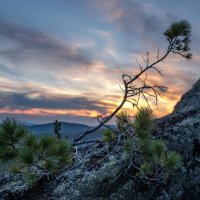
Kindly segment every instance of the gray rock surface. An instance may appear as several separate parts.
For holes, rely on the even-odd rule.
[[[191,106],[200,106],[200,79],[199,79],[192,88],[192,89],[185,93],[181,98],[179,102],[175,105],[174,109],[174,113],[183,110],[187,109]]]

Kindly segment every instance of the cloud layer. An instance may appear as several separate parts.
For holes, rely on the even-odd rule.
[[[41,68],[45,67],[50,70],[58,70],[61,68],[62,70],[65,65],[66,68],[71,66],[79,68],[80,67],[84,67],[86,68],[93,64],[91,58],[82,50],[70,44],[70,45],[56,39],[47,34],[40,32],[32,30],[13,24],[0,21],[0,37],[10,40],[14,45],[10,48],[5,50],[1,50],[1,56],[4,56],[14,63],[20,65],[26,65],[32,62],[36,68]]]
[[[76,15],[72,12],[61,13],[59,9],[55,6],[54,14],[56,25],[60,25],[65,28],[52,32],[48,30],[41,30],[32,23],[35,19],[30,20],[29,16],[26,12],[22,13],[22,18],[16,14],[16,21],[11,17],[11,13],[6,15],[6,20],[3,12],[0,12],[0,108],[1,116],[11,115],[16,116],[21,116],[22,119],[47,120],[57,118],[62,120],[91,122],[90,120],[100,113],[106,114],[112,111],[120,102],[123,96],[123,92],[119,88],[122,74],[135,74],[139,70],[135,59],[137,58],[142,65],[142,57],[148,49],[152,61],[156,59],[157,48],[159,47],[162,54],[165,50],[167,44],[162,34],[172,21],[176,21],[180,18],[190,17],[193,23],[197,23],[199,18],[194,16],[188,16],[187,12],[192,13],[196,8],[187,6],[187,10],[182,9],[183,13],[179,13],[179,8],[176,2],[166,2],[162,4],[160,1],[151,2],[147,1],[131,0],[87,0],[83,7],[77,3],[67,2],[66,7],[77,9]],[[198,34],[200,29],[194,28],[194,35],[192,39],[194,59],[190,62],[186,62],[180,57],[171,55],[164,63],[160,63],[157,67],[162,70],[166,78],[160,77],[153,71],[149,71],[148,80],[153,84],[163,85],[169,87],[169,91],[159,101],[159,109],[157,113],[159,117],[172,111],[174,105],[185,91],[191,88],[194,83],[199,77],[200,72],[199,63],[200,57],[198,44],[199,40]],[[41,20],[36,22],[42,27],[48,26],[53,27],[53,22],[48,25]],[[125,108],[130,110],[131,106],[127,104]],[[46,15],[53,19],[49,11]],[[59,37],[65,33],[67,33],[65,37]],[[66,21],[61,16],[67,16]],[[154,106],[153,98],[150,103]],[[36,4],[40,5],[38,0]],[[175,11],[171,10],[172,6]]]

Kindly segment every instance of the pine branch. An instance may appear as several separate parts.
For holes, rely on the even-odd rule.
[[[88,130],[82,134],[74,140],[75,142],[79,141],[85,137],[87,135],[96,131],[106,124],[106,123],[114,117],[127,101],[129,101],[128,98],[137,96],[143,96],[148,106],[150,107],[148,100],[145,95],[144,89],[152,89],[155,95],[156,101],[156,106],[157,104],[157,96],[159,93],[156,89],[156,87],[147,86],[146,85],[146,77],[144,81],[144,86],[140,88],[136,88],[132,86],[135,81],[139,79],[140,81],[141,79],[141,75],[142,75],[146,72],[151,69],[154,69],[159,75],[163,76],[162,72],[156,66],[159,62],[164,62],[165,58],[171,53],[173,53],[181,56],[187,59],[191,59],[192,55],[189,51],[190,50],[189,46],[191,33],[191,25],[186,20],[182,20],[179,22],[173,23],[164,33],[168,42],[168,46],[166,51],[164,55],[161,57],[158,49],[157,56],[157,60],[152,63],[150,63],[149,56],[149,52],[147,52],[147,54],[146,59],[142,57],[146,66],[142,67],[140,63],[136,60],[140,69],[140,72],[134,76],[132,76],[124,74],[122,75],[122,79],[124,86],[123,90],[120,85],[120,87],[124,93],[123,99],[122,100],[118,107],[108,116],[102,119],[101,123],[93,129],[89,130]],[[187,54],[183,54],[183,51],[188,52]],[[133,103],[132,105],[138,105]],[[158,86],[157,86],[158,89],[160,87]],[[129,93],[132,92],[131,94]]]

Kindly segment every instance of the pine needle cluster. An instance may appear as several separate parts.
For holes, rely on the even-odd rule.
[[[166,145],[164,141],[160,139],[156,139],[152,134],[154,129],[154,115],[151,109],[147,108],[140,108],[134,119],[132,119],[127,112],[120,112],[116,117],[119,130],[122,136],[127,136],[122,138],[121,143],[125,151],[129,157],[130,162],[130,166],[134,167],[137,171],[136,175],[143,179],[146,184],[153,181],[160,182],[166,179],[169,175],[174,173],[181,165],[181,156],[177,153],[168,151]],[[112,141],[120,139],[115,136],[110,140],[103,140],[107,143]],[[130,135],[130,128],[127,132],[127,127],[132,127],[132,132]],[[109,137],[113,134],[109,129]]]
[[[119,130],[123,133],[125,133],[127,129],[128,125],[129,127],[130,121],[129,116],[127,111],[120,111],[116,116],[116,122]]]
[[[24,136],[25,137],[28,132],[22,123],[21,123],[15,119],[6,118],[3,122],[0,127],[0,160],[7,161],[11,159],[15,159],[17,155],[18,150],[18,145]]]
[[[62,169],[70,164],[72,160],[71,145],[67,140],[61,140],[53,136],[46,135],[41,137],[38,137],[34,135],[29,133],[27,129],[21,123],[15,119],[8,119],[4,120],[0,127],[0,161],[5,162],[11,160],[13,161],[12,167],[10,169],[11,172],[16,173],[22,173],[26,179],[29,184],[34,184],[42,178],[52,177],[58,174]]]
[[[107,130],[103,131],[102,136],[103,134],[102,141],[108,143],[109,143],[113,142],[116,138],[116,136],[115,132],[111,131],[113,130],[105,129]]]
[[[181,22],[176,22],[172,23],[170,27],[164,32],[164,36],[165,35],[167,40],[171,45],[171,51],[174,53],[176,53],[187,59],[191,59],[192,58],[192,54],[189,52],[190,48],[189,44],[191,43],[191,30],[192,26],[191,25],[188,21],[184,20],[179,21]]]

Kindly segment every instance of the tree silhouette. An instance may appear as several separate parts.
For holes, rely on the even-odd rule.
[[[61,122],[60,122],[57,120],[55,120],[54,124],[53,122],[54,126],[54,133],[56,137],[60,140],[61,138],[61,132],[60,134],[61,128]]]
[[[180,22],[176,22],[172,23],[170,27],[163,33],[168,43],[168,46],[165,54],[160,57],[159,48],[157,54],[157,60],[151,63],[149,57],[149,53],[146,54],[146,58],[143,58],[145,65],[146,66],[142,66],[136,59],[138,65],[141,71],[135,75],[130,75],[124,74],[122,75],[123,87],[122,89],[124,93],[123,99],[117,108],[108,116],[104,117],[98,116],[99,125],[94,128],[95,129],[88,130],[74,140],[76,142],[82,139],[87,135],[96,131],[107,123],[111,119],[116,115],[126,102],[132,103],[133,108],[138,108],[139,99],[143,98],[146,102],[149,107],[150,107],[148,100],[148,96],[153,96],[156,100],[156,104],[157,106],[158,96],[160,96],[160,92],[164,92],[168,89],[163,86],[151,85],[147,84],[147,73],[144,79],[140,77],[150,69],[154,69],[159,75],[163,76],[162,72],[155,66],[159,63],[164,61],[167,56],[171,53],[179,55],[187,59],[191,59],[193,55],[189,52],[191,47],[189,45],[191,41],[191,30],[192,26],[189,22],[185,20],[181,20]],[[138,87],[138,85],[134,82],[139,81],[137,80],[141,81],[142,85]]]

